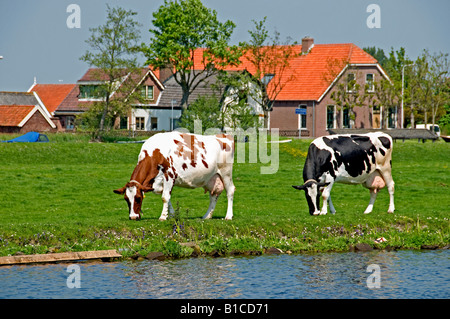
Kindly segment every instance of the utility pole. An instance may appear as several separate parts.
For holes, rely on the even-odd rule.
[[[406,64],[402,66],[402,79],[401,96],[401,123],[400,128],[404,128],[404,71],[406,66],[411,66],[415,64],[413,63],[411,64]]]

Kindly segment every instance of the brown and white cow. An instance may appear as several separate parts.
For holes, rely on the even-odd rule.
[[[141,208],[145,193],[150,192],[162,195],[163,209],[159,220],[166,220],[169,213],[173,215],[174,211],[170,200],[173,187],[178,186],[188,188],[196,188],[201,187],[208,191],[210,196],[210,205],[203,218],[208,219],[212,217],[219,196],[224,188],[227,194],[228,202],[225,220],[231,220],[233,216],[233,199],[235,188],[232,179],[232,173],[234,158],[234,137],[223,134],[208,136],[191,134],[174,131],[167,133],[159,133],[149,138],[142,147],[138,158],[138,162],[132,174],[129,182],[123,187],[113,191],[118,194],[123,194],[129,208],[129,219],[141,219]]]
[[[391,173],[392,139],[389,135],[381,132],[356,135],[344,134],[319,137],[310,144],[303,171],[304,184],[293,186],[296,190],[304,190],[311,215],[322,215],[327,214],[327,200],[329,204],[331,213],[336,213],[331,200],[330,193],[334,182],[350,184],[361,184],[370,190],[370,202],[364,213],[371,213],[379,189],[387,186],[390,198],[388,213],[393,213],[395,209],[394,202],[394,183]],[[319,211],[320,192],[322,192],[323,206]]]

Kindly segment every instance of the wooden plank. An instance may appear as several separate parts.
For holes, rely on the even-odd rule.
[[[8,256],[0,257],[0,265],[26,264],[29,263],[45,263],[63,261],[69,261],[82,260],[104,258],[118,258],[123,257],[115,250],[101,250],[97,251],[68,252],[59,253],[43,254],[28,255]]]

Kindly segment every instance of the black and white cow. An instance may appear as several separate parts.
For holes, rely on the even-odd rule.
[[[378,190],[387,185],[390,198],[388,213],[394,213],[394,183],[391,173],[392,138],[387,134],[378,132],[356,135],[349,134],[325,136],[316,139],[310,144],[303,171],[304,184],[292,187],[300,190],[304,190],[311,215],[327,215],[327,200],[330,207],[330,212],[334,215],[335,209],[331,200],[330,194],[333,184],[337,182],[351,184],[361,184],[370,190],[370,202],[364,213],[368,214],[372,211]],[[323,206],[319,211],[320,199],[320,192],[322,192]]]

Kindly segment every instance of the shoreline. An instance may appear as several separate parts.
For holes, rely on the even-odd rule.
[[[153,251],[145,255],[138,253],[128,256],[124,256],[115,250],[103,251],[66,252],[62,253],[37,254],[25,255],[19,252],[13,255],[0,257],[0,259],[5,258],[12,260],[16,257],[19,259],[28,259],[31,261],[23,262],[13,262],[9,263],[5,262],[0,263],[0,267],[4,266],[25,265],[34,265],[72,263],[110,262],[137,261],[151,260],[158,261],[176,260],[198,258],[253,257],[267,255],[292,255],[311,254],[334,253],[346,253],[351,252],[358,253],[375,252],[408,251],[406,250],[415,251],[446,250],[450,249],[450,243],[444,246],[434,245],[423,245],[419,248],[407,247],[395,247],[388,245],[384,247],[362,243],[349,246],[348,250],[299,251],[284,251],[275,247],[264,248],[262,251],[258,250],[240,250],[220,251],[214,250],[207,253],[200,251],[198,245],[189,242],[185,243],[180,243],[180,245],[193,248],[191,255],[180,256],[176,257],[165,254],[161,252]],[[55,256],[59,255],[69,254],[80,257],[77,258],[63,260]],[[56,258],[50,258],[46,261],[40,257],[47,256],[52,256],[53,254]],[[87,258],[88,254],[93,256]]]

